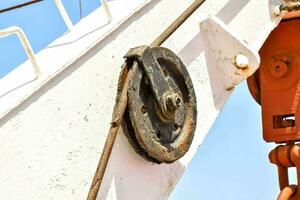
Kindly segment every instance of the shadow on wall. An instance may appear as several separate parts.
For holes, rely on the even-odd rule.
[[[145,160],[135,152],[131,146],[128,143],[122,131],[120,131],[115,142],[111,156],[98,195],[97,200],[108,199],[137,199],[150,200],[157,199],[157,194],[161,193],[161,197],[158,199],[165,199],[172,191],[180,175],[184,172],[185,168],[179,161],[177,161],[171,164],[155,164]],[[167,193],[161,192],[161,188],[165,188],[167,184],[169,189]],[[132,185],[141,186],[133,189]],[[176,180],[173,182],[169,180]],[[140,179],[136,178],[140,176]]]
[[[216,16],[220,19],[226,24],[229,24],[238,14],[250,1],[251,0],[230,0],[217,14]],[[283,1],[277,0],[268,0],[269,10],[269,17],[270,21],[274,21],[275,20],[274,15],[274,9],[273,5],[276,4],[280,5],[279,4]],[[262,3],[264,3],[263,1]],[[253,12],[255,12],[254,10]]]
[[[250,1],[251,0],[231,0],[218,12],[216,16],[220,19],[226,24],[229,24],[238,14]]]

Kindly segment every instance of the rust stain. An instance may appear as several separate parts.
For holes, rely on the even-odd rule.
[[[227,88],[226,87],[226,91],[232,91],[235,87],[236,86],[231,86]]]

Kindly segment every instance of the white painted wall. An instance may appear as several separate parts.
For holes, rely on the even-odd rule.
[[[87,195],[105,140],[108,130],[115,98],[117,82],[124,55],[130,47],[151,43],[163,30],[191,4],[193,0],[176,1],[172,0],[154,0],[136,13],[102,41],[98,41],[94,46],[74,62],[68,63],[64,69],[30,96],[20,105],[16,107],[1,119],[0,138],[0,199],[85,199]],[[117,138],[98,199],[166,199],[205,137],[231,92],[227,90],[224,79],[228,78],[220,69],[217,63],[205,36],[200,30],[199,23],[209,15],[216,15],[245,41],[258,50],[264,40],[274,25],[268,9],[268,4],[264,4],[259,0],[243,0],[215,1],[211,0],[206,2],[163,46],[170,48],[178,54],[186,65],[193,81],[197,97],[198,117],[196,135],[190,151],[180,160],[172,164],[155,165],[142,159],[132,150],[121,130]],[[257,16],[252,16],[256,22],[249,21],[249,10],[256,8]],[[60,47],[60,52],[66,51],[73,44],[66,44]]]

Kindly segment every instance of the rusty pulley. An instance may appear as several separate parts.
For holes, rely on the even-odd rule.
[[[104,146],[87,199],[92,200],[96,199],[108,162],[120,125],[123,124],[123,129],[129,140],[138,153],[151,161],[159,163],[164,162],[172,162],[181,157],[185,154],[189,147],[193,138],[196,120],[196,103],[194,90],[189,76],[184,66],[178,57],[169,50],[163,48],[167,54],[173,56],[171,60],[176,62],[171,62],[163,56],[155,57],[156,66],[159,66],[158,70],[154,70],[161,75],[161,71],[165,72],[169,77],[164,78],[165,81],[161,84],[170,88],[164,88],[159,92],[168,90],[173,93],[166,94],[163,98],[155,93],[155,83],[159,85],[156,89],[160,89],[161,85],[156,78],[160,79],[164,76],[153,74],[153,80],[144,81],[141,79],[139,86],[145,85],[152,86],[151,88],[159,107],[154,107],[159,109],[158,113],[163,114],[156,116],[159,122],[155,129],[172,125],[174,131],[164,134],[156,135],[157,138],[165,138],[162,140],[152,138],[152,144],[159,145],[158,151],[149,150],[149,146],[141,146],[143,140],[136,137],[142,134],[150,134],[144,131],[135,132],[131,122],[135,122],[137,116],[131,117],[135,114],[130,110],[133,102],[131,99],[130,107],[128,101],[129,87],[133,88],[132,83],[132,77],[141,76],[142,72],[136,72],[141,69],[137,66],[142,60],[138,58],[141,54],[128,54],[119,78],[117,98],[113,113],[111,125]],[[195,0],[178,18],[151,43],[151,49],[150,54],[155,54],[154,50],[160,51],[158,47],[188,19],[206,0]],[[148,110],[141,107],[143,116],[152,112],[152,110]],[[151,71],[147,71],[148,65],[143,65],[146,73]],[[167,100],[164,108],[163,99]],[[184,116],[178,120],[177,116]],[[156,155],[161,151],[163,155]],[[172,118],[174,123],[171,124]],[[151,136],[155,137],[155,134]]]
[[[151,161],[159,163],[162,162],[172,162],[185,154],[189,147],[194,134],[196,119],[196,104],[195,95],[191,81],[186,69],[178,57],[169,50],[165,49],[165,50],[178,59],[172,59],[179,62],[175,63],[167,63],[168,59],[154,59],[159,66],[164,66],[167,72],[174,81],[175,85],[168,85],[172,89],[178,87],[179,91],[182,95],[180,98],[180,102],[177,101],[176,94],[172,96],[168,96],[168,110],[164,110],[161,99],[157,98],[161,96],[155,95],[155,100],[158,102],[159,108],[163,115],[158,115],[161,122],[158,127],[162,127],[164,125],[169,125],[173,114],[173,121],[176,122],[176,117],[181,108],[184,113],[184,123],[175,125],[174,122],[173,127],[177,130],[177,133],[171,135],[171,140],[167,141],[162,141],[156,140],[156,145],[160,145],[164,155],[160,156],[157,156],[157,152],[147,151],[149,147],[142,146],[136,136],[137,135],[143,134],[143,131],[136,133],[132,125],[130,115],[135,114],[129,111],[130,109],[128,101],[129,88],[133,83],[132,78],[136,76],[137,70],[140,70],[138,66],[140,59],[133,58],[142,54],[137,54],[127,55],[127,60],[123,65],[118,84],[118,91],[111,124],[99,162],[90,189],[87,199],[90,200],[95,200],[99,191],[113,146],[121,124],[127,137],[136,151]],[[178,18],[151,43],[152,50],[156,49],[184,23],[206,0],[195,0]],[[158,77],[154,74],[153,78],[162,78],[161,74]],[[143,81],[148,85],[153,82],[149,81]],[[164,69],[160,67],[158,71],[162,71]],[[141,109],[143,113],[148,110]],[[174,152],[174,148],[181,148],[176,150]],[[155,84],[156,80],[157,79],[153,79]],[[175,100],[175,105],[172,99]],[[168,120],[164,121],[165,117]],[[165,87],[162,91],[165,91]],[[145,71],[147,71],[146,66]],[[159,89],[161,85],[157,88]],[[175,114],[173,113],[175,109]]]
[[[126,56],[127,62],[137,62],[139,66],[133,75],[128,88],[128,106],[125,112],[124,117],[123,130],[130,143],[138,153],[148,160],[158,163],[164,162],[169,163],[178,159],[186,153],[190,146],[193,138],[196,125],[196,99],[192,83],[188,73],[180,58],[169,49],[161,47],[150,48],[146,46],[130,49]]]

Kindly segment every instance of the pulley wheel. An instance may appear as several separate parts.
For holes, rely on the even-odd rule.
[[[168,49],[160,47],[155,47],[150,50],[158,62],[163,72],[165,79],[170,86],[171,90],[180,96],[178,102],[178,108],[170,119],[161,117],[158,107],[142,67],[138,67],[130,82],[128,90],[128,105],[124,117],[123,130],[129,141],[136,151],[138,153],[148,160],[158,163],[164,162],[169,163],[176,161],[184,155],[188,150],[192,142],[196,125],[196,98],[192,82],[186,68],[178,56]]]

